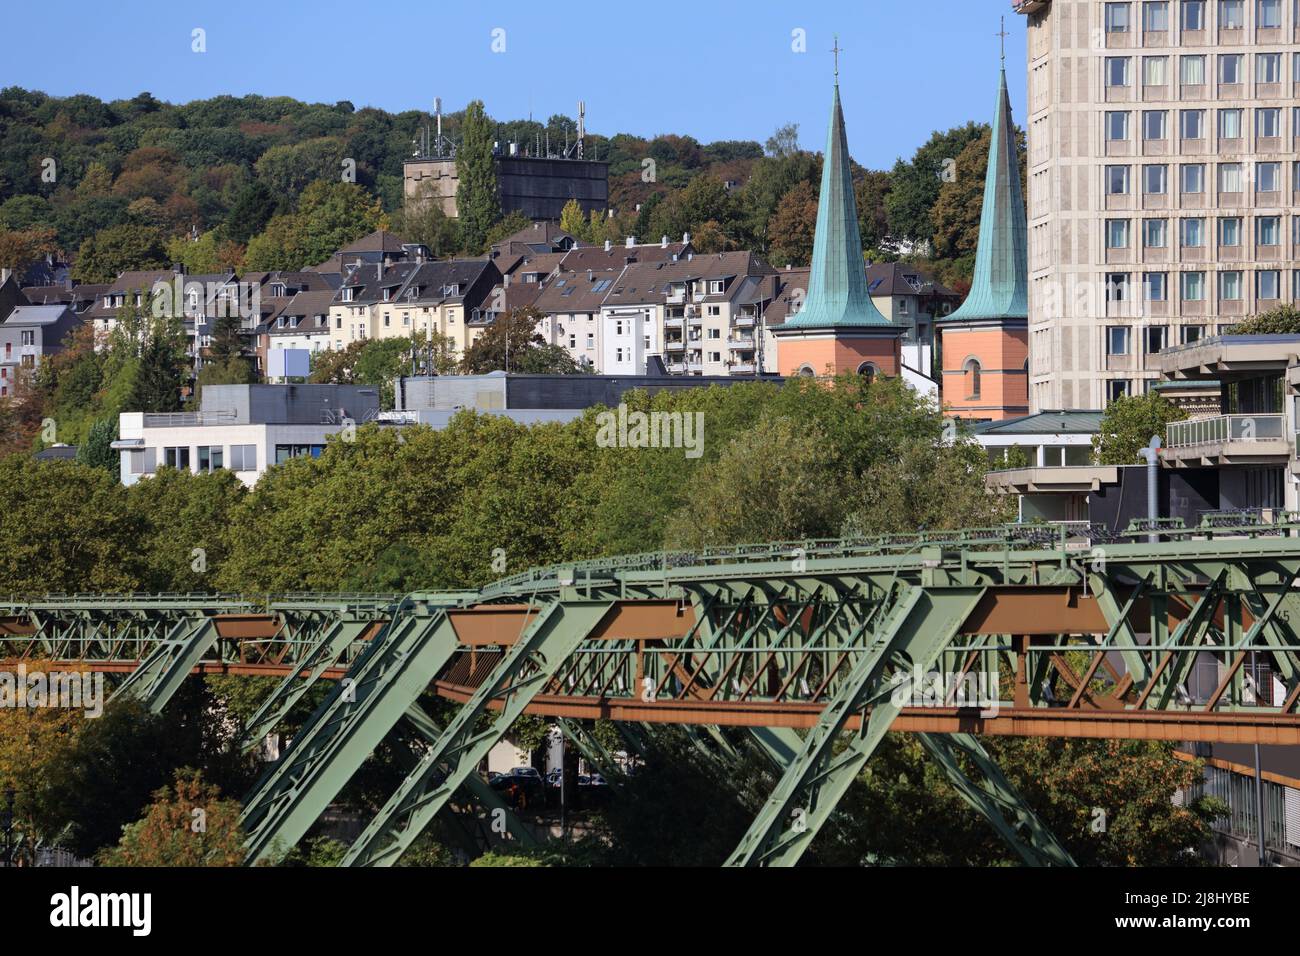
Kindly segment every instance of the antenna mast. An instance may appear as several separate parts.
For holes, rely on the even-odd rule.
[[[576,154],[578,159],[582,160],[584,156],[585,118],[585,101],[578,101],[578,108],[577,135]]]

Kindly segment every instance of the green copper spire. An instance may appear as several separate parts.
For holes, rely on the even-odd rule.
[[[827,144],[824,159],[809,286],[803,308],[783,325],[783,329],[808,329],[875,326],[894,327],[873,304],[868,291],[842,111],[836,82]]]
[[[1028,318],[1027,228],[1015,136],[1004,69],[1000,73],[1000,83],[990,146],[976,259],[971,291],[962,306],[943,321],[947,323]]]

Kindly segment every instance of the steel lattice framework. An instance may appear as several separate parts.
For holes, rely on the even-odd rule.
[[[393,595],[309,594],[270,597],[81,595],[0,603],[0,658],[71,663],[128,674],[115,692],[160,711],[190,673],[277,675],[283,678],[244,730],[245,747],[261,741],[318,679],[331,681],[329,694],[245,799],[248,863],[274,861],[298,842],[385,738],[404,744],[410,773],[351,846],[348,865],[395,863],[435,814],[472,805],[505,815],[513,839],[532,839],[476,773],[483,758],[522,712],[550,715],[589,761],[612,769],[614,762],[578,720],[613,719],[632,750],[653,746],[656,724],[686,724],[693,744],[715,761],[734,761],[737,732],[771,760],[779,781],[727,862],[732,865],[791,865],[799,860],[889,730],[914,732],[959,793],[1029,865],[1070,865],[1069,854],[1018,796],[975,734],[1300,744],[1300,591],[1300,522],[1227,527],[1139,526],[1120,536],[1049,525],[640,554],[532,570],[474,591]],[[429,690],[461,705],[446,727],[433,723],[417,702]],[[975,703],[956,694],[965,677],[995,674],[992,700]],[[947,675],[923,698],[916,695],[932,674]]]

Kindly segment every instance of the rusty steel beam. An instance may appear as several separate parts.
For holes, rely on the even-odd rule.
[[[970,733],[1006,736],[1068,737],[1100,739],[1194,740],[1212,742],[1300,745],[1300,715],[1163,711],[1080,711],[1063,708],[1001,708],[995,716],[983,717],[968,708],[903,708],[891,727],[905,732]],[[809,728],[816,724],[824,706],[816,702],[665,700],[652,702],[607,698],[537,695],[525,712],[547,716],[653,723],[715,724],[728,726]],[[475,688],[435,680],[433,687],[440,696],[461,704],[473,695]],[[856,730],[861,721],[854,716],[845,729]]]

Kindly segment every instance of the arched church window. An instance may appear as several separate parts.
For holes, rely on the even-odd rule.
[[[963,366],[963,377],[965,382],[967,399],[979,399],[981,395],[981,366],[979,361],[973,357],[967,359]]]

